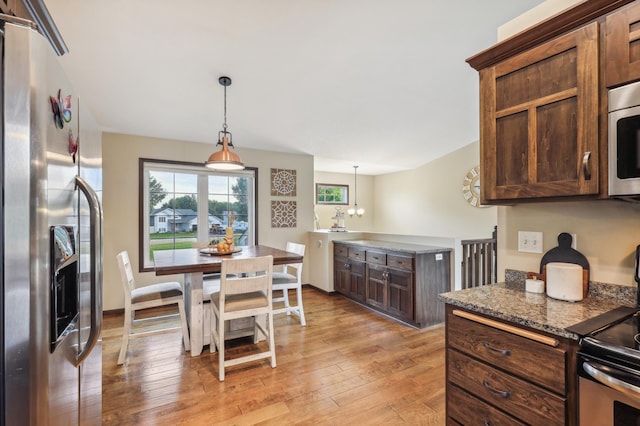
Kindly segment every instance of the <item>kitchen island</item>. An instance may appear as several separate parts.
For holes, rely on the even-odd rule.
[[[577,372],[576,357],[579,335],[566,329],[622,306],[633,306],[633,300],[626,297],[610,298],[590,296],[579,302],[568,302],[552,299],[543,294],[528,293],[524,291],[524,283],[509,282],[440,294],[439,299],[446,303],[447,415],[452,424],[466,424],[481,417],[488,424],[578,424]],[[598,294],[598,287],[594,285],[590,294]]]

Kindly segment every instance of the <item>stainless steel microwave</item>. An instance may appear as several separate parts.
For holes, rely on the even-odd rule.
[[[640,82],[635,82],[609,91],[608,106],[608,152],[608,192],[610,197],[624,198],[635,201],[640,201]]]

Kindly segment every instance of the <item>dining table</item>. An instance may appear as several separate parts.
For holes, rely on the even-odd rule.
[[[222,255],[210,248],[196,248],[161,250],[157,250],[153,252],[155,272],[157,276],[180,274],[184,275],[185,306],[189,325],[189,333],[191,348],[191,356],[201,355],[204,344],[210,344],[209,339],[205,339],[204,315],[203,302],[204,304],[203,291],[204,274],[220,273],[222,261],[226,259],[236,259],[251,258],[272,255],[274,265],[283,265],[293,263],[301,263],[303,259],[301,255],[265,245],[253,245],[249,246],[238,246],[232,253]]]

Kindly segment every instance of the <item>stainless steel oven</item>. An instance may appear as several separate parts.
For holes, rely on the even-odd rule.
[[[635,259],[634,279],[639,286],[636,296],[637,300],[635,307],[623,306],[569,328],[573,332],[580,335],[577,363],[580,426],[605,426],[614,425],[623,426],[640,425],[640,244],[636,248]]]
[[[616,425],[621,426],[640,425],[640,312],[636,311],[629,314],[621,310],[622,317],[590,333],[581,339],[578,354],[578,372],[579,410],[580,426],[603,426]]]
[[[580,397],[579,403],[580,409],[580,426],[607,426],[612,425],[621,426],[640,425],[640,410],[637,400],[619,392],[605,385],[580,377],[579,381]]]
[[[640,388],[637,383],[637,378],[631,380],[627,374],[615,368],[610,368],[596,362],[592,359],[581,358],[579,369],[583,371],[579,376],[579,417],[581,426],[608,426],[612,425],[621,426],[640,425]],[[636,384],[629,383],[634,380]]]

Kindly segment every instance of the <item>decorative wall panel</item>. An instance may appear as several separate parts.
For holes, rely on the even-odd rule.
[[[271,196],[296,196],[296,170],[284,169],[275,169],[271,168]]]
[[[272,228],[295,228],[297,225],[297,201],[287,201],[271,200],[271,224]]]

